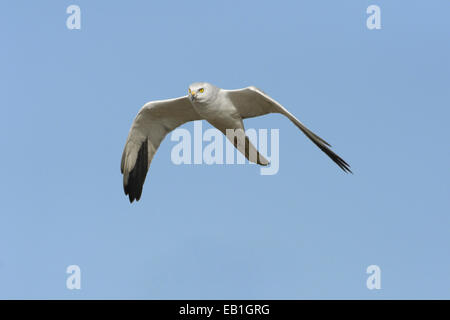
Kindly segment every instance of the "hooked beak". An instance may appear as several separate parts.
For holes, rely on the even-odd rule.
[[[193,101],[196,97],[196,92],[195,91],[191,91],[191,98]]]

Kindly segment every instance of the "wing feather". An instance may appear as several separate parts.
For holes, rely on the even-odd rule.
[[[331,145],[311,131],[292,114],[280,104],[258,88],[252,86],[243,89],[233,90],[225,90],[228,96],[241,115],[243,119],[264,115],[270,113],[279,113],[284,115],[296,125],[310,140],[326,154],[345,172],[353,173],[350,169],[350,165],[330,149]]]
[[[128,195],[130,202],[138,201],[141,196],[144,182],[151,162],[155,153],[165,136],[170,132],[179,126],[187,122],[202,119],[193,107],[187,96],[179,98],[149,102],[142,107],[133,122],[123,152],[121,162],[121,171],[123,175],[123,185],[125,194]]]

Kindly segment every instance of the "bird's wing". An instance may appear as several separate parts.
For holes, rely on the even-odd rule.
[[[123,183],[125,194],[129,196],[130,202],[140,199],[145,178],[152,159],[161,142],[167,134],[179,126],[187,122],[202,119],[194,109],[187,96],[178,98],[151,102],[144,105],[139,112],[134,120],[129,133],[122,156],[121,165],[121,171],[123,175]]]
[[[240,113],[243,119],[264,115],[270,113],[279,113],[284,115],[296,125],[310,140],[326,154],[345,172],[351,172],[350,167],[344,160],[332,151],[329,147],[332,147],[327,142],[312,132],[293,115],[280,104],[262,91],[253,86],[236,90],[224,90],[229,98]]]

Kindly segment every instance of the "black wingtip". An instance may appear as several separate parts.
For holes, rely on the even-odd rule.
[[[139,201],[141,197],[142,193],[143,187],[148,169],[148,146],[147,141],[144,141],[141,146],[139,150],[134,168],[129,172],[128,177],[127,183],[124,187],[125,196],[127,194],[131,204],[134,200]]]
[[[326,146],[319,143],[314,142],[317,146],[333,160],[345,173],[349,173],[353,174],[353,173],[350,168],[350,165],[344,160],[330,149]]]

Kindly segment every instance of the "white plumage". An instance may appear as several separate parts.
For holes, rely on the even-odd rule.
[[[189,85],[189,95],[178,98],[158,101],[151,101],[143,106],[134,120],[129,133],[122,156],[121,169],[125,194],[129,197],[130,202],[140,199],[145,178],[152,159],[161,142],[167,134],[179,126],[187,122],[197,120],[205,120],[225,134],[227,129],[235,130],[237,138],[231,141],[239,151],[243,153],[248,160],[265,166],[269,162],[261,155],[245,135],[244,130],[243,119],[264,115],[270,113],[279,113],[284,115],[294,123],[305,135],[334,161],[344,172],[351,172],[350,167],[345,161],[329,149],[330,145],[324,140],[313,133],[280,104],[260,90],[254,87],[235,90],[226,90],[218,88],[211,84],[203,82]],[[246,140],[244,147],[237,142]]]

